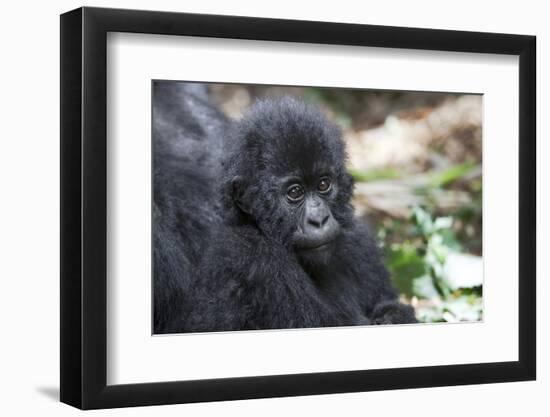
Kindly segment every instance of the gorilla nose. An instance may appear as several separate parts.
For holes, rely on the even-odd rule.
[[[300,249],[313,249],[323,247],[335,239],[339,232],[339,225],[329,212],[325,211],[322,213],[310,213],[310,215],[305,217],[302,231],[297,235],[295,243]]]
[[[324,216],[320,216],[312,217],[308,218],[307,223],[312,226],[316,228],[322,228],[328,221],[330,217],[328,214],[323,217]]]
[[[335,240],[340,231],[339,225],[333,216],[327,204],[306,204],[301,226],[298,230],[294,237],[294,244],[300,250],[310,250],[322,248],[326,248],[328,244]]]

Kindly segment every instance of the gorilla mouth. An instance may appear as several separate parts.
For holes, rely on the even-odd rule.
[[[333,227],[328,232],[311,236],[302,232],[298,233],[294,236],[294,247],[299,252],[308,252],[306,253],[322,252],[332,248],[337,239],[340,234],[340,227]]]
[[[333,239],[328,241],[320,242],[317,244],[305,246],[297,247],[301,251],[321,251],[327,249],[331,246],[335,239]]]

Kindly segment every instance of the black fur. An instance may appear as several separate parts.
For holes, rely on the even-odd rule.
[[[241,121],[231,122],[208,103],[207,96],[197,85],[156,82],[154,86],[153,140],[154,144],[154,333],[313,327],[416,322],[412,308],[399,303],[375,244],[366,227],[354,218],[350,201],[354,183],[345,168],[345,149],[339,130],[316,109],[292,98],[259,101]],[[304,208],[286,201],[286,177],[298,177],[313,185],[322,174],[332,178],[332,188],[322,199],[339,226],[339,236],[323,251],[300,251],[296,245],[296,235],[304,216]]]

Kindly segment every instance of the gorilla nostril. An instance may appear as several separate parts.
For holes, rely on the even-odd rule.
[[[328,214],[322,221],[321,224],[323,227],[326,224],[330,217]]]
[[[314,219],[310,218],[309,220],[308,218],[308,224],[317,228],[321,227],[322,223],[316,219]]]

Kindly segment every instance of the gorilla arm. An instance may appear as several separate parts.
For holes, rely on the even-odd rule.
[[[348,229],[343,235],[336,253],[332,267],[336,269],[332,276],[336,275],[340,278],[334,281],[339,288],[331,292],[340,292],[348,300],[354,300],[372,324],[395,324],[416,323],[417,321],[412,307],[399,302],[397,294],[390,280],[389,275],[381,261],[379,250],[366,227],[357,223],[352,229]]]
[[[207,260],[200,272],[200,288],[190,322],[185,331],[222,331],[252,329],[297,328],[335,326],[341,324],[341,312],[331,303],[325,297],[286,249],[276,243],[267,240],[256,231],[250,229],[243,233],[223,233],[215,239],[210,252],[213,256],[205,255]]]

